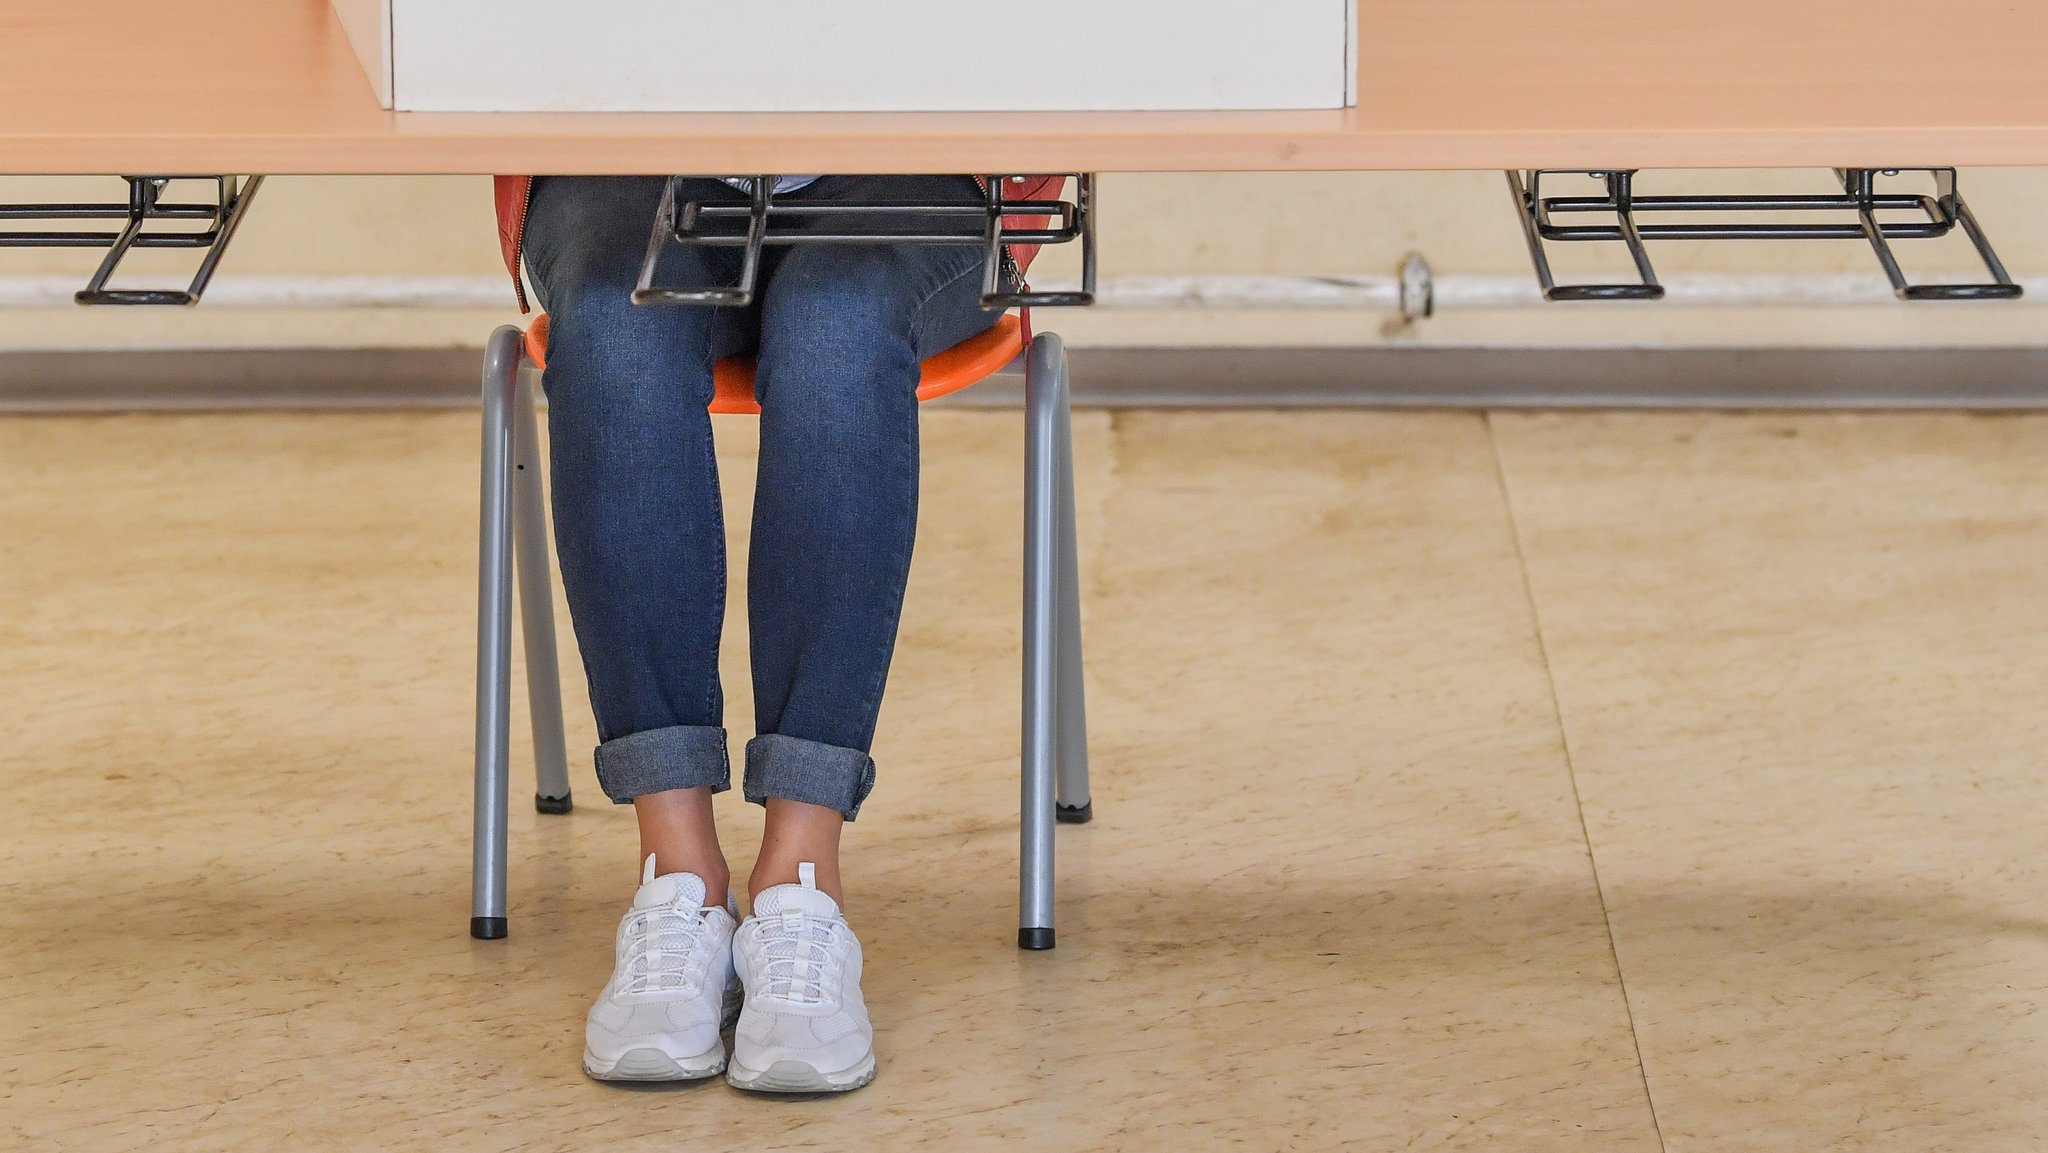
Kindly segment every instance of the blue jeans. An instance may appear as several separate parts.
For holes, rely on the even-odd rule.
[[[871,748],[912,554],[919,487],[918,399],[921,359],[990,329],[999,316],[979,308],[981,253],[975,246],[790,246],[769,249],[750,309],[637,307],[630,300],[663,186],[663,179],[555,177],[536,181],[527,222],[527,267],[552,322],[547,367],[553,510],[561,569],[598,725],[597,776],[615,803],[658,791],[731,784],[718,661],[726,582],[725,542],[709,404],[716,359],[751,352],[756,355],[761,445],[747,587],[757,734],[746,745],[744,791],[750,802],[778,796],[855,815],[875,780]],[[975,181],[963,176],[826,177],[788,199],[981,199]],[[660,272],[664,283],[731,284],[738,278],[739,249],[670,246]],[[746,194],[709,178],[684,181],[685,197],[743,203]]]

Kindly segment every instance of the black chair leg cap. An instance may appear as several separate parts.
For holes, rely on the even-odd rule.
[[[505,917],[472,917],[470,924],[470,935],[474,938],[482,940],[498,940],[508,937],[508,923]]]
[[[566,794],[558,798],[537,794],[535,798],[535,808],[539,813],[555,815],[566,814],[572,811],[573,806],[572,795]]]
[[[1052,950],[1055,946],[1055,930],[1050,927],[1038,927],[1036,928],[1020,928],[1018,934],[1018,945],[1020,949],[1032,951]]]
[[[1092,800],[1079,806],[1056,805],[1056,819],[1059,823],[1078,824],[1084,824],[1092,820]]]

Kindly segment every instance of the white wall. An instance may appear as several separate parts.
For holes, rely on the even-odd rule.
[[[1105,177],[1102,195],[1103,276],[1390,275],[1408,251],[1422,251],[1442,278],[1479,277],[1519,286],[1531,273],[1503,180],[1497,172],[1452,174],[1154,175]],[[2036,292],[2031,304],[1777,308],[1557,305],[1446,312],[1416,327],[1392,329],[1385,312],[1351,309],[1100,309],[1052,318],[1075,341],[1086,344],[1371,344],[1384,342],[1466,344],[2014,344],[2048,339],[2048,292]],[[256,274],[316,285],[337,276],[484,278],[499,272],[488,181],[479,178],[272,178],[223,268],[221,284]],[[516,316],[506,308],[239,310],[206,305],[194,310],[79,309],[73,306],[0,309],[0,348],[70,347],[476,345],[491,326]],[[1882,277],[1868,249],[1857,243],[1671,244],[1652,251],[1669,277],[1763,275]],[[1968,171],[1962,186],[2016,276],[2048,276],[2048,169]],[[54,275],[82,284],[98,254],[76,251],[0,251],[0,300],[30,276]],[[92,194],[119,197],[117,181],[0,179],[0,196],[10,200]],[[1796,174],[1692,174],[1690,187],[1825,189],[1825,171]],[[1954,238],[1901,249],[1916,274],[1967,270],[1968,246]],[[1560,275],[1620,275],[1627,266],[1606,246],[1585,246],[1558,256]],[[175,281],[189,273],[190,254],[150,253],[146,261]],[[1062,274],[1068,254],[1054,251],[1041,266],[1042,277]]]

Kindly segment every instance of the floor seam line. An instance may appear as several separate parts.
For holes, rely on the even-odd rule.
[[[1519,521],[1517,517],[1496,423],[1499,413],[1488,409],[1482,416],[1505,515],[1549,697],[1589,869],[1600,907],[1610,955],[1637,1063],[1639,1078],[1660,1152],[1669,1153],[1648,1076],[1641,1038],[1620,959],[1613,925],[1592,842],[1559,693]]]

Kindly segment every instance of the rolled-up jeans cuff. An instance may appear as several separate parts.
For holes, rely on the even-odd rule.
[[[730,769],[725,729],[714,726],[674,726],[630,734],[601,743],[595,750],[596,771],[601,788],[614,803],[625,804],[640,796],[665,791],[708,786],[716,793],[730,788]]]
[[[763,805],[770,796],[836,809],[850,823],[873,786],[876,769],[871,756],[858,750],[779,734],[764,734],[749,740],[745,752],[744,797],[751,802]]]

